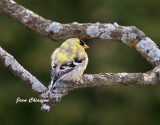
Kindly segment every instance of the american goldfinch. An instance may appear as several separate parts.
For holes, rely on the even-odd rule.
[[[85,53],[85,49],[90,48],[83,42],[85,41],[80,40],[77,38],[71,38],[67,40],[61,45],[61,46],[54,51],[51,57],[51,64],[52,68],[51,73],[51,81],[49,85],[49,89],[52,91],[54,91],[55,87],[55,84],[60,80],[64,80],[68,81],[71,80],[75,80],[81,76],[86,68],[88,63],[88,57],[86,51]]]

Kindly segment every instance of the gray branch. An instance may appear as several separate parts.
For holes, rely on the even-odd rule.
[[[145,73],[113,73],[95,74],[91,74],[85,75],[75,81],[59,81],[57,84],[57,89],[54,93],[49,91],[47,87],[46,87],[40,82],[31,74],[26,70],[15,60],[13,56],[12,56],[0,47],[0,61],[11,71],[19,78],[23,81],[30,87],[31,87],[33,91],[37,93],[41,99],[47,99],[49,102],[42,102],[42,110],[49,111],[51,107],[61,100],[61,98],[67,94],[71,90],[79,88],[99,86],[108,86],[141,85],[154,85],[159,84],[160,80],[160,51],[155,43],[150,38],[146,37],[144,33],[137,28],[133,26],[120,26],[116,23],[112,24],[105,24],[97,23],[93,24],[89,23],[85,23],[81,24],[76,22],[69,24],[63,24],[56,22],[52,22],[43,18],[31,11],[23,7],[12,0],[0,0],[0,12],[1,12],[15,20],[23,25],[28,28],[40,34],[41,36],[46,37],[52,40],[65,40],[68,38],[76,37],[82,39],[100,39],[120,41],[120,42],[124,43],[130,47],[136,48],[138,52],[140,52],[144,58],[150,62],[153,66],[157,66],[154,69]]]
[[[46,87],[35,77],[26,70],[15,60],[13,56],[8,53],[0,47],[0,60],[3,64],[6,67],[19,78],[27,84],[32,90],[38,94],[41,99],[45,99],[49,101],[42,103],[42,110],[47,111],[49,111],[51,106],[53,106],[62,99],[62,97],[66,95],[70,90],[74,90],[75,89],[88,87],[101,86],[116,86],[135,85],[154,85],[159,84],[160,80],[160,66],[155,68],[151,71],[144,73],[114,73],[94,74],[87,74],[83,76],[75,81],[59,81],[57,85],[58,90],[54,93],[50,92],[47,87]]]
[[[52,40],[65,40],[69,38],[74,38],[74,37],[82,39],[100,39],[111,40],[120,41],[131,47],[135,47],[152,65],[156,66],[160,64],[160,51],[156,45],[150,38],[146,37],[144,33],[137,28],[133,26],[120,26],[116,23],[112,24],[108,24],[94,23],[96,24],[86,23],[82,24],[75,22],[71,24],[63,24],[56,22],[52,22],[49,20],[47,20],[38,15],[31,11],[23,7],[12,0],[1,0],[0,3],[0,12],[1,12],[15,20],[19,22],[26,27],[38,33],[43,37],[47,37]]]

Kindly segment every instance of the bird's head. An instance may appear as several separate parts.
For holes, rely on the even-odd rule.
[[[77,48],[78,49],[88,49],[89,48],[85,43],[84,41],[77,38],[71,38],[67,40],[63,43],[65,44],[69,44],[70,47],[72,47],[72,46]]]

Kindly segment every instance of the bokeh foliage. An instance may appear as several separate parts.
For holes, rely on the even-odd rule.
[[[1,64],[0,65],[0,124],[13,125],[43,124],[70,125],[97,125],[117,125],[143,125],[156,125],[160,124],[160,86],[146,86],[148,87],[141,86],[119,87],[98,87],[75,90],[71,92],[49,112],[47,113],[40,111],[40,103],[15,103],[17,97],[28,99],[31,97],[38,97],[25,84],[16,77]],[[71,23],[76,21],[82,23],[90,22],[91,23],[99,22],[104,23],[112,23],[116,22],[120,25],[128,26],[133,25],[140,29],[160,46],[160,36],[159,38],[160,30],[160,24],[159,26],[160,18],[160,0],[154,0],[150,1],[146,0],[80,0],[15,0],[20,4],[44,17],[44,18],[63,23]],[[45,38],[43,38],[36,33],[28,29],[11,19],[1,14],[0,15],[0,45],[17,59],[23,66],[40,80],[43,84],[48,85],[50,78],[50,56],[53,50],[61,44],[61,42],[53,42]],[[85,40],[90,47],[87,51],[89,58],[89,64],[85,73],[92,74],[92,73],[109,72],[144,72],[153,68],[148,63],[136,50],[118,42],[102,40]]]

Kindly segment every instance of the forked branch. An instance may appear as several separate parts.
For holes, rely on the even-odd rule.
[[[79,88],[98,86],[102,86],[133,85],[154,85],[159,84],[160,80],[160,51],[157,46],[150,38],[146,37],[144,33],[137,28],[133,26],[120,26],[116,23],[112,24],[108,24],[94,23],[96,24],[86,23],[82,24],[75,22],[71,24],[63,24],[56,22],[52,22],[49,20],[47,20],[27,9],[16,3],[12,0],[0,0],[0,11],[6,15],[17,21],[26,27],[38,33],[43,37],[47,37],[52,40],[65,40],[68,38],[76,37],[82,39],[102,39],[120,41],[124,43],[130,47],[136,48],[138,52],[140,52],[144,58],[150,62],[153,66],[157,66],[154,69],[145,73],[113,73],[95,74],[91,74],[85,75],[75,81],[60,81],[57,86],[58,90],[54,93],[49,91],[47,87],[46,87],[31,74],[26,70],[15,60],[13,56],[12,56],[0,47],[0,61],[11,71],[19,78],[27,84],[32,90],[38,94],[40,98],[44,99],[48,99],[50,101],[42,103],[42,110],[49,111],[51,107],[55,105],[65,95],[71,90]]]

